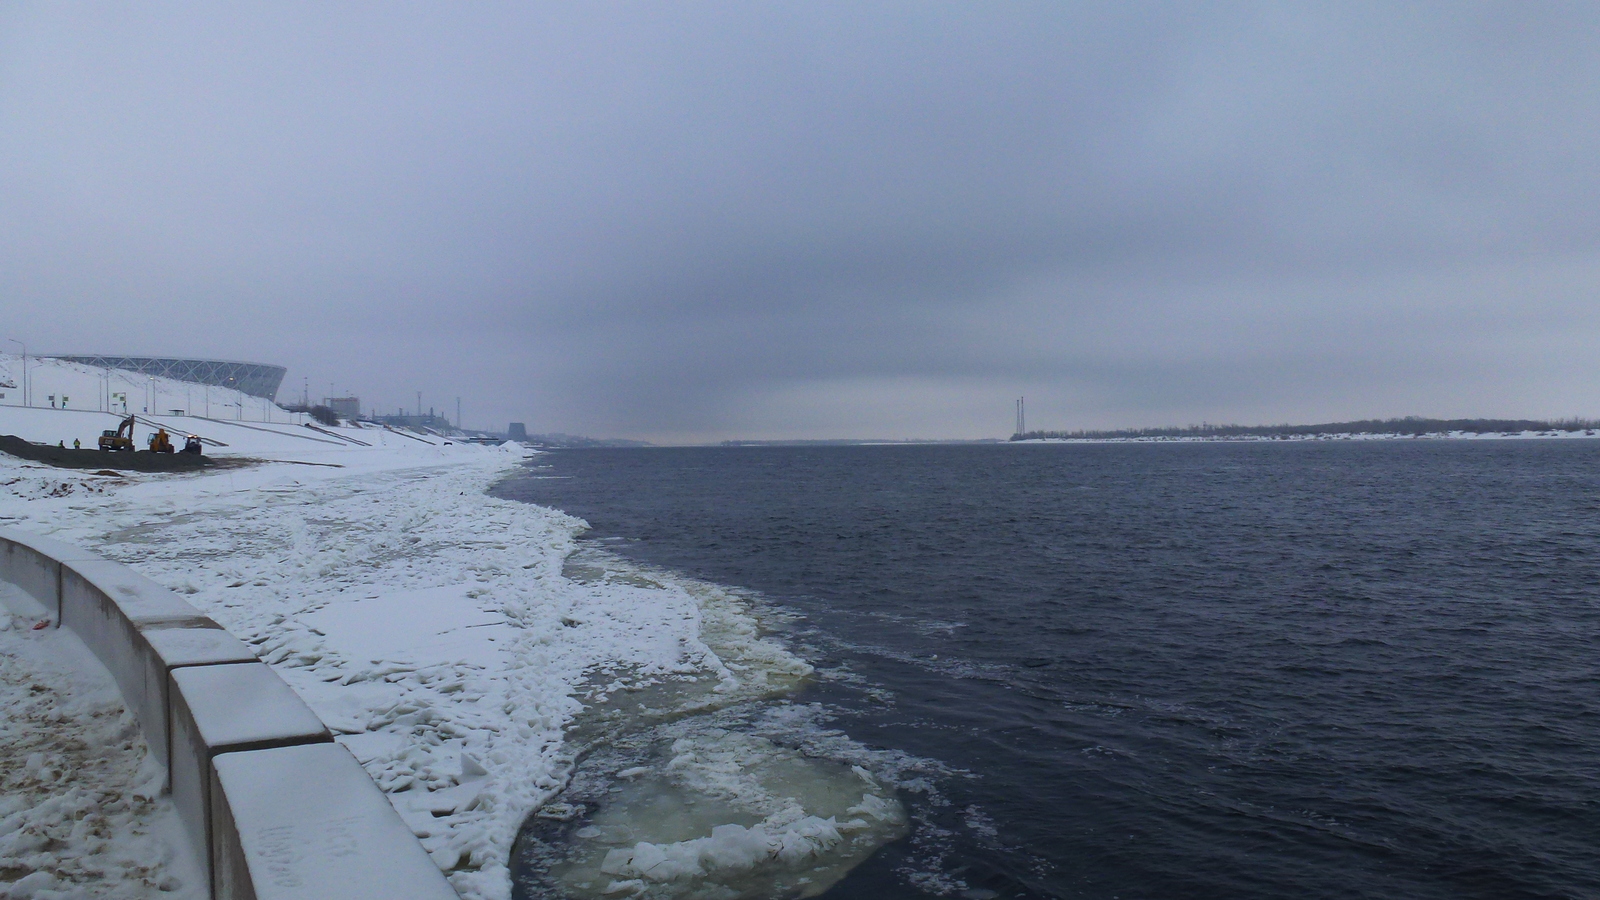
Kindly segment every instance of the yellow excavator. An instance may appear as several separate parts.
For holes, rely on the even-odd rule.
[[[134,451],[133,430],[135,422],[135,416],[127,416],[116,430],[104,430],[97,443],[101,451],[121,450]]]
[[[149,438],[149,451],[155,453],[166,453],[170,454],[176,452],[166,429],[162,428]]]

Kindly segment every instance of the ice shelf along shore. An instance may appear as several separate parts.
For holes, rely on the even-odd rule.
[[[803,896],[819,892],[876,847],[905,833],[905,817],[878,757],[809,721],[806,740],[830,742],[827,754],[792,737],[811,713],[780,699],[810,673],[809,666],[765,634],[749,598],[667,574],[633,571],[617,560],[573,562],[584,523],[557,511],[487,496],[485,489],[527,461],[524,448],[463,445],[370,429],[333,429],[348,441],[287,424],[199,422],[174,416],[172,431],[195,431],[229,445],[216,453],[261,458],[261,464],[189,474],[107,474],[51,468],[0,455],[0,523],[73,543],[118,561],[171,588],[253,646],[357,756],[463,897],[503,900],[511,895],[511,856],[520,830],[538,876],[568,896]],[[0,434],[96,436],[113,417],[105,413],[0,407]]]

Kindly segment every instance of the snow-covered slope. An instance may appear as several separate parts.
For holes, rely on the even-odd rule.
[[[120,370],[98,368],[58,359],[33,357],[26,359],[27,405],[45,408],[171,415],[176,410],[182,414],[229,420],[302,422],[305,416],[288,413],[267,400],[230,389],[201,385]],[[0,353],[0,406],[24,406],[24,359],[18,354]]]
[[[31,406],[22,406],[21,356],[0,354],[0,434],[14,434],[36,442],[93,448],[103,430],[116,429],[125,416],[123,401],[115,395],[127,392],[127,411],[137,417],[134,433],[136,447],[145,448],[149,435],[164,427],[181,446],[183,435],[196,434],[206,439],[206,454],[219,457],[248,457],[275,460],[293,459],[362,468],[412,465],[419,460],[442,460],[459,445],[436,436],[368,427],[314,425],[305,414],[287,412],[273,403],[229,389],[194,385],[114,370],[110,372],[61,360],[32,358],[28,360]]]

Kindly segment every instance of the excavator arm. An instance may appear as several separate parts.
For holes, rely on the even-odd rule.
[[[135,417],[131,415],[124,419],[115,432],[106,430],[99,439],[98,443],[101,450],[134,450],[133,433]]]

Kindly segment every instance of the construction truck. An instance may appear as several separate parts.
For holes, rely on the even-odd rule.
[[[185,446],[181,452],[187,454],[202,455],[202,443],[201,438],[197,435],[189,435],[186,439]]]
[[[97,441],[100,451],[134,451],[133,430],[135,423],[135,416],[127,416],[116,430],[105,430]]]
[[[170,454],[175,452],[174,447],[167,432],[163,427],[149,437],[149,451],[155,453],[166,453]]]

